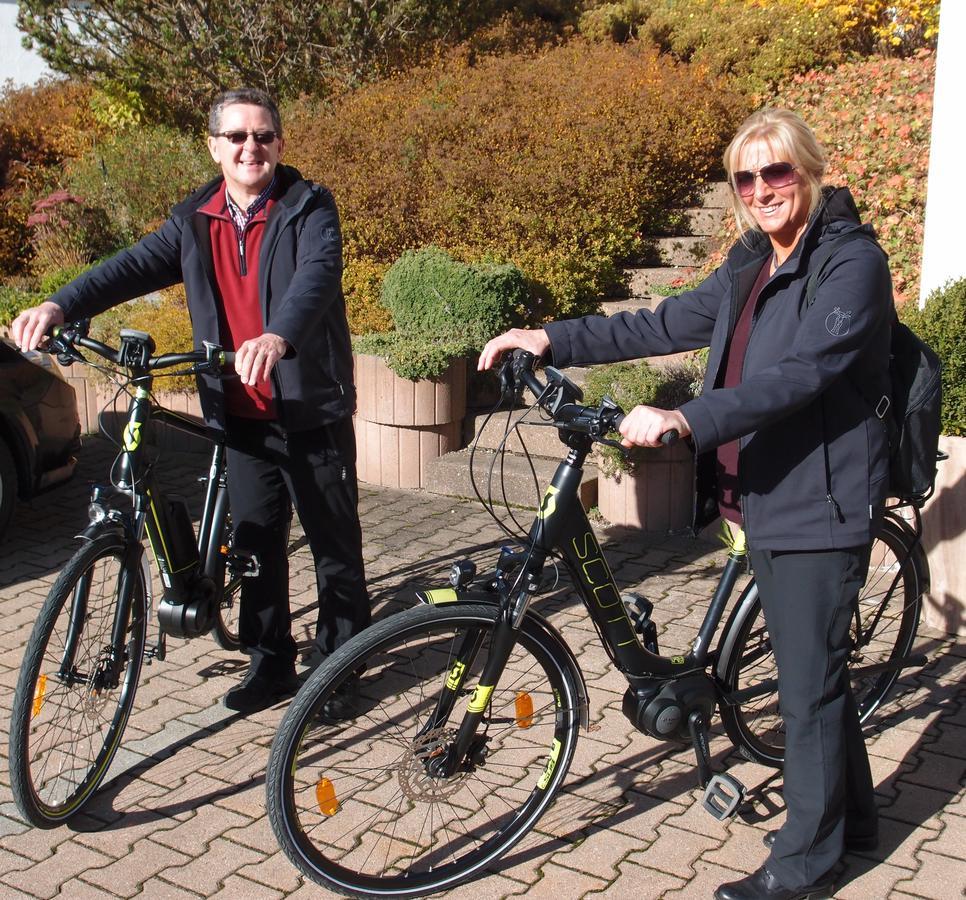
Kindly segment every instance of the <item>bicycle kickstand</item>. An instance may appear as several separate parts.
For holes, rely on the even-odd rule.
[[[699,710],[693,710],[688,719],[688,726],[695,752],[700,783],[705,790],[702,803],[705,810],[719,821],[724,821],[736,814],[745,797],[746,789],[740,781],[727,773],[713,773],[711,769],[710,754],[708,742],[708,723],[703,713]]]

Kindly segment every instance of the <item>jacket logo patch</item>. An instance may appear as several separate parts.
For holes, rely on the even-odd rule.
[[[847,311],[842,311],[840,307],[835,307],[831,313],[826,317],[825,326],[828,332],[834,336],[843,336],[849,333],[852,315],[851,310]]]

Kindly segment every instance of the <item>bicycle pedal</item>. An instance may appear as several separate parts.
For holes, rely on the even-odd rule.
[[[706,811],[719,821],[724,821],[735,815],[745,796],[746,789],[737,779],[726,773],[713,774],[706,787],[702,803]]]

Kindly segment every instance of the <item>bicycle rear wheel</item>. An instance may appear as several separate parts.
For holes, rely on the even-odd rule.
[[[117,750],[132,707],[141,668],[147,628],[147,615],[143,569],[137,567],[131,609],[125,627],[125,642],[116,685],[109,677],[112,636],[125,548],[123,538],[113,533],[103,534],[81,548],[68,563],[46,598],[26,647],[11,713],[10,750],[11,788],[19,810],[28,821],[41,828],[57,827],[79,811],[102,781]]]
[[[241,646],[239,624],[241,577],[233,574],[228,570],[227,559],[232,538],[231,519],[228,512],[224,525],[222,539],[215,551],[217,555],[214,564],[217,570],[213,577],[219,594],[215,621],[210,634],[221,649],[234,652],[240,650]]]
[[[859,596],[859,632],[853,620],[852,631],[853,648],[849,661],[851,683],[861,722],[865,723],[883,701],[900,674],[898,670],[864,674],[862,669],[905,656],[910,652],[918,626],[922,589],[919,572],[909,553],[911,535],[888,518],[883,523],[872,549],[867,580]],[[745,757],[753,761],[779,767],[784,763],[785,728],[779,709],[777,685],[777,668],[757,593],[740,624],[725,666],[725,688],[729,692],[751,689],[768,681],[771,688],[735,706],[722,705],[721,717],[730,739]],[[743,594],[738,609],[742,607],[749,592],[757,590],[752,583]]]
[[[284,852],[307,877],[333,891],[354,896],[413,897],[444,890],[472,877],[518,842],[536,823],[560,787],[572,759],[579,725],[580,697],[572,658],[540,628],[525,622],[500,682],[492,691],[469,763],[450,778],[433,776],[428,765],[452,742],[486,659],[497,613],[494,606],[461,604],[450,607],[418,607],[387,618],[351,640],[314,673],[286,713],[274,742],[266,774],[269,818]],[[344,682],[363,670],[352,718],[326,723],[322,708]],[[441,697],[452,699],[456,690],[455,707],[444,721],[436,715]]]

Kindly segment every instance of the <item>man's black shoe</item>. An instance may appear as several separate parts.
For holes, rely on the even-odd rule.
[[[336,722],[351,719],[358,715],[360,711],[359,704],[360,699],[359,692],[360,678],[356,673],[346,678],[335,690],[323,705],[320,717],[329,722]]]
[[[300,682],[296,676],[293,667],[291,671],[278,675],[251,668],[241,683],[227,692],[223,700],[224,706],[231,710],[246,714],[263,710],[296,693],[300,686]]]
[[[875,833],[871,835],[846,835],[844,841],[844,849],[848,852],[870,852],[875,850],[878,845],[878,837]],[[765,847],[770,848],[774,845],[778,830],[771,830],[766,833],[762,840]]]
[[[714,893],[715,900],[806,900],[806,898],[817,898],[828,897],[831,886],[830,882],[796,890],[789,889],[783,886],[764,865],[751,875],[741,880],[721,885]]]

